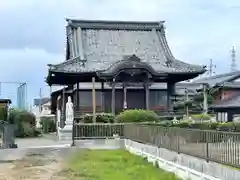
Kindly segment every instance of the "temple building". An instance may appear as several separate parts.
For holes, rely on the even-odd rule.
[[[64,116],[64,106],[69,96],[72,97],[75,110],[75,117],[82,113],[105,112],[116,114],[126,109],[150,109],[155,111],[170,112],[173,110],[173,97],[175,94],[175,84],[179,82],[194,78],[206,71],[204,66],[194,65],[186,63],[175,58],[170,49],[166,40],[164,22],[134,22],[112,21],[99,21],[85,20],[67,19],[66,34],[66,60],[59,64],[50,64],[48,74],[46,81],[49,86],[59,85],[67,87],[52,93],[52,111],[61,110]]]

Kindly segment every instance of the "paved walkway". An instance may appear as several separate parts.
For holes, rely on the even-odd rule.
[[[16,149],[0,149],[0,165],[1,163],[1,162],[10,161],[11,161],[23,158],[28,151],[32,151],[28,149],[30,148],[34,148],[37,149],[40,147],[45,147],[45,149],[58,149],[59,146],[66,147],[65,145],[71,145],[72,142],[70,141],[58,141],[57,138],[56,134],[49,134],[41,137],[33,138],[17,138],[15,141],[15,142],[18,146],[18,148]]]
[[[67,140],[61,141],[57,140],[57,138],[56,134],[49,134],[41,137],[33,138],[17,138],[15,141],[18,146],[19,149],[23,149],[31,147],[42,146],[53,146],[58,145],[71,144],[72,142],[71,140]]]

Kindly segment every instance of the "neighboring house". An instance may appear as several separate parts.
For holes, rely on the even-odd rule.
[[[38,99],[34,99],[34,105],[32,109],[32,113],[36,116],[36,126],[39,127],[40,127],[40,121],[41,117],[51,117],[55,116],[51,113],[51,103],[50,98],[46,97],[41,99],[40,98]]]
[[[235,114],[240,114],[240,81],[238,81],[238,78],[230,82],[225,82],[217,84],[213,87],[216,89],[213,95],[214,97],[214,101],[211,107],[217,114],[217,120],[222,121],[232,121],[234,117]]]
[[[51,114],[51,103],[50,98],[46,97],[43,98],[39,99],[41,98],[34,99],[33,105],[34,103],[33,109],[33,113],[36,113],[36,111],[42,115],[47,115]]]
[[[205,84],[209,87],[209,90],[213,97],[213,104],[220,102],[221,100],[225,100],[229,98],[230,98],[238,93],[240,89],[239,87],[240,85],[240,71],[236,71],[234,72],[226,73],[209,77],[200,79],[194,81],[194,83],[198,83]]]
[[[196,82],[206,83],[209,85],[210,89],[213,99],[213,104],[209,107],[212,109],[216,112],[217,116],[216,116],[218,121],[232,121],[234,116],[234,114],[240,114],[240,71],[236,71],[234,72],[226,73],[202,79],[195,81]]]
[[[50,101],[50,98],[48,97],[44,97],[42,98],[35,98],[33,101],[33,105],[36,106],[40,106],[40,104],[45,104]]]

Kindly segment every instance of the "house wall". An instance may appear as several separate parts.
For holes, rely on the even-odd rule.
[[[221,101],[222,100],[226,100],[238,94],[240,94],[240,90],[228,89],[230,90],[222,89],[220,90],[214,94],[213,99],[213,103],[217,103]]]

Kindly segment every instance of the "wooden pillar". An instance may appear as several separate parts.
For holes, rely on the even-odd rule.
[[[144,83],[145,95],[145,106],[148,111],[149,108],[149,84],[148,83]]]
[[[112,95],[111,108],[112,114],[115,115],[115,79],[113,79],[112,88]]]
[[[80,105],[80,101],[79,96],[80,98],[79,92],[80,94],[79,89],[79,83],[78,81],[76,88],[76,110],[79,111],[80,109],[79,110]]]
[[[49,94],[50,100],[50,111],[52,115],[52,95],[51,97],[52,93],[52,85],[50,85],[49,88],[49,92],[50,96]]]
[[[168,112],[172,112],[173,110],[173,103],[171,98],[172,96],[175,92],[175,84],[172,82],[167,82],[167,110]]]
[[[66,106],[65,99],[65,87],[63,87],[62,94],[62,104],[61,117],[60,126],[62,129],[65,125],[65,104]]]
[[[105,112],[105,99],[104,86],[104,81],[102,81],[101,84],[101,108],[102,112]]]
[[[127,103],[127,87],[124,83],[123,88],[123,110],[126,110],[128,106]]]
[[[95,82],[95,77],[92,77],[92,103],[93,117],[93,123],[96,123],[96,97]]]

